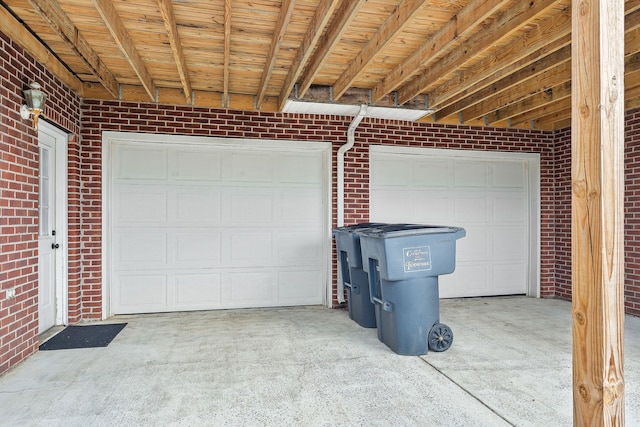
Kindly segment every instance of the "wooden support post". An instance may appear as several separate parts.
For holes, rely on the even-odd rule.
[[[624,426],[624,383],[623,364],[624,286],[623,226],[624,156],[624,0],[575,0],[572,6],[572,237],[573,327],[573,376],[574,426]]]

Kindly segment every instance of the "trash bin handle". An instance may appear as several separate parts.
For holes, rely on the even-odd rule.
[[[349,283],[345,281],[343,281],[343,286],[348,288],[351,289],[352,287],[353,286]]]

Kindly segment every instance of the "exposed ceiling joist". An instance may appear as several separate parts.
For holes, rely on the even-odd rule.
[[[317,49],[315,53],[307,65],[306,69],[299,82],[298,89],[298,96],[302,98],[313,82],[313,80],[319,72],[321,67],[332,50],[335,45],[339,42],[341,37],[365,1],[365,0],[340,1],[340,7],[337,11],[336,16],[328,28],[326,32],[319,41]]]
[[[114,98],[118,97],[119,89],[119,85],[115,77],[107,68],[101,60],[99,56],[90,46],[55,0],[29,0],[29,2],[67,46],[79,56],[89,68],[104,87]]]
[[[287,28],[295,7],[296,1],[294,0],[284,0],[280,8],[280,12],[277,20],[273,39],[271,43],[269,54],[267,56],[266,64],[264,68],[256,97],[256,108],[260,109],[268,86],[271,75],[275,66],[279,51],[283,41]]]
[[[370,64],[373,59],[401,30],[407,26],[428,0],[403,0],[395,9],[390,16],[378,30],[374,36],[370,38],[367,44],[349,64],[343,73],[333,85],[333,96],[335,100],[339,99],[352,84],[357,77]]]
[[[294,86],[302,71],[318,42],[335,9],[340,2],[337,0],[321,0],[311,20],[311,22],[303,38],[302,44],[298,50],[281,90],[278,102],[280,111],[282,110],[286,101],[289,97]]]
[[[156,87],[154,82],[147,70],[144,62],[140,56],[128,32],[121,19],[110,0],[92,0],[102,19],[112,35],[116,43],[129,62],[152,101],[156,101]]]
[[[517,2],[497,19],[493,20],[487,27],[477,32],[463,43],[458,45],[431,65],[417,78],[411,81],[398,90],[398,102],[402,104],[431,87],[439,78],[453,71],[471,59],[473,55],[479,54],[496,44],[499,40],[513,32],[538,15],[555,4],[555,0],[534,0],[530,2]]]
[[[82,82],[76,76],[72,74],[64,64],[58,59],[32,34],[25,28],[23,24],[16,20],[14,16],[2,6],[0,6],[0,30],[14,40],[34,56],[35,59],[42,63],[44,67],[58,77],[73,90],[82,96],[83,90]]]
[[[187,104],[192,104],[192,90],[185,58],[183,53],[178,30],[174,14],[171,0],[158,0],[158,4],[162,15],[173,54],[174,60],[175,61]]]
[[[373,101],[377,102],[387,94],[396,89],[426,66],[437,59],[440,55],[456,41],[481,24],[488,17],[502,6],[507,0],[492,1],[478,0],[473,0],[431,36],[410,56],[406,59],[373,88]]]

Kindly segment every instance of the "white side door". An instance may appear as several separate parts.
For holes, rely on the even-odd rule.
[[[56,277],[55,273],[56,267],[55,252],[56,248],[55,233],[55,215],[56,211],[55,200],[55,156],[55,139],[46,133],[39,132],[39,165],[38,228],[39,241],[38,250],[38,296],[39,318],[39,334],[55,325],[56,315]]]
[[[39,161],[38,224],[38,306],[39,334],[55,325],[66,324],[68,315],[67,304],[68,299],[66,281],[67,283],[67,200],[67,135],[60,130],[40,119],[38,130]]]

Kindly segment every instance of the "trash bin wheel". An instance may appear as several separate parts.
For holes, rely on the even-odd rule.
[[[447,325],[440,323],[434,324],[429,332],[428,337],[428,347],[433,351],[438,352],[442,352],[448,350],[451,345],[453,341],[453,334],[451,329]]]

